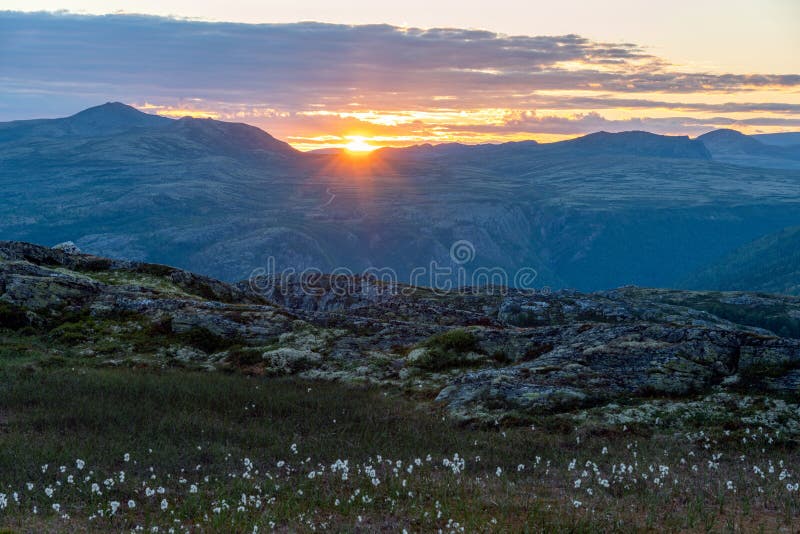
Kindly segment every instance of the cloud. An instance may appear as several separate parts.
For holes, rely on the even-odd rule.
[[[693,117],[635,118],[616,120],[609,119],[596,112],[575,115],[567,117],[555,116],[539,116],[534,113],[525,112],[499,125],[472,126],[472,131],[508,133],[532,132],[569,135],[602,130],[613,132],[635,130],[642,130],[658,133],[671,134],[677,132],[694,135],[701,134],[714,129],[737,127],[744,129],[762,126],[773,126],[800,127],[800,118],[767,118],[735,119],[724,117],[697,118]]]
[[[784,124],[794,125],[799,103],[707,103],[681,104],[656,98],[652,94],[705,94],[778,90],[798,91],[800,75],[724,74],[685,72],[633,43],[601,43],[576,35],[548,36],[517,36],[453,28],[421,29],[376,25],[353,26],[315,23],[279,24],[243,24],[194,21],[138,15],[85,16],[70,14],[0,12],[0,118],[17,118],[65,113],[67,106],[88,105],[110,100],[180,107],[188,102],[190,109],[259,124],[273,124],[288,134],[293,123],[305,133],[315,125],[377,128],[376,122],[349,117],[309,119],[304,113],[315,110],[345,111],[354,109],[416,111],[495,108],[515,111],[519,118],[482,128],[570,132],[579,127],[608,125],[594,113],[571,119],[545,118],[530,112],[537,109],[669,108],[684,112],[731,113],[759,112],[788,115]],[[383,125],[384,131],[420,132],[426,127],[419,123],[415,126]],[[675,119],[654,119],[641,124],[675,123]],[[592,92],[593,96],[575,96],[575,91]],[[470,129],[456,123],[452,129]]]

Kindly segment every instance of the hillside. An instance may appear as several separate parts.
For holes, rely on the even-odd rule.
[[[686,280],[681,287],[700,288],[722,290],[748,290],[795,295],[800,295],[800,227],[790,227],[756,240],[736,250],[717,262]]]
[[[622,397],[644,401],[653,396],[688,396],[716,391],[777,393],[796,398],[800,364],[800,299],[741,293],[707,293],[625,288],[609,292],[530,294],[469,288],[444,293],[422,288],[388,285],[373,278],[344,277],[257,279],[235,286],[170,267],[96,257],[15,242],[0,242],[0,316],[2,326],[55,340],[88,363],[163,366],[177,359],[184,366],[205,369],[237,369],[268,376],[298,375],[308,379],[371,383],[428,393],[455,416],[469,420],[490,420],[539,412],[565,412],[608,405]],[[500,380],[505,385],[499,390],[491,386]]]

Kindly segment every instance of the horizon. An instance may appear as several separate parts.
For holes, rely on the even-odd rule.
[[[481,144],[528,140],[548,142],[570,139],[598,131],[646,131],[659,134],[697,136],[716,129],[731,128],[745,134],[800,131],[800,62],[792,53],[800,44],[790,22],[800,15],[790,2],[747,3],[715,16],[711,4],[703,5],[693,18],[669,14],[665,23],[634,16],[627,1],[617,0],[603,10],[581,0],[572,0],[570,7],[582,7],[581,16],[570,18],[563,8],[539,3],[533,8],[506,0],[486,22],[473,8],[452,19],[442,6],[423,16],[420,10],[402,10],[415,15],[403,21],[390,9],[363,7],[329,11],[313,1],[297,6],[276,6],[273,15],[248,4],[232,2],[227,17],[208,6],[200,10],[181,2],[130,4],[138,13],[110,11],[97,2],[77,0],[58,5],[62,11],[35,11],[55,7],[45,0],[16,6],[19,11],[0,11],[0,57],[4,62],[0,85],[0,121],[65,116],[99,101],[116,100],[156,115],[205,117],[254,125],[304,151],[332,148],[368,149],[446,143]],[[709,22],[713,28],[691,38],[705,45],[685,50],[679,29]],[[619,20],[598,26],[589,16]],[[302,22],[309,13],[320,13],[315,22]],[[516,19],[530,13],[530,28]],[[689,3],[678,3],[676,11],[690,10]],[[645,29],[652,30],[653,42],[643,36]],[[747,40],[736,34],[750,28]]]
[[[734,128],[718,128],[693,136],[686,134],[661,134],[643,130],[628,130],[614,131],[598,130],[572,136],[563,139],[547,141],[537,141],[533,139],[521,139],[510,141],[467,143],[469,142],[448,141],[428,143],[419,143],[395,146],[376,146],[370,145],[369,148],[348,146],[343,146],[320,148],[314,148],[303,150],[293,147],[304,153],[322,152],[327,150],[361,154],[368,154],[380,149],[389,148],[403,149],[424,146],[439,146],[451,144],[470,146],[499,145],[509,143],[523,143],[532,141],[538,144],[545,145],[605,133],[610,135],[628,133],[643,133],[667,137],[685,137],[691,140],[699,140],[703,135],[717,131],[732,131],[744,135],[749,135]],[[125,106],[147,115],[163,117],[172,120],[190,119],[207,120],[219,120],[210,117],[200,117],[189,115],[180,117],[152,113],[138,108],[134,105],[116,101],[108,101],[102,104],[97,104],[68,115],[57,117],[36,117],[3,122],[11,122],[31,120],[50,120],[70,118],[83,112],[117,104]],[[220,120],[218,122],[238,123],[254,127],[270,135],[271,133],[257,125],[245,122]],[[274,136],[277,140],[285,142],[292,146],[287,140]],[[779,132],[781,133],[800,133],[799,131]]]

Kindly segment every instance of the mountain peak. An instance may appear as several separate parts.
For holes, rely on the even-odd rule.
[[[732,153],[755,153],[762,152],[766,147],[763,143],[736,130],[730,129],[717,129],[697,137],[697,140],[703,142],[706,146],[713,154]]]
[[[118,133],[130,129],[140,127],[156,127],[165,126],[173,121],[165,117],[144,113],[133,107],[119,102],[108,102],[101,105],[89,108],[64,119],[68,125],[71,133],[81,135],[104,135]]]

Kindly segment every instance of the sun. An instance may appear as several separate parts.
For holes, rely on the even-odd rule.
[[[345,149],[349,152],[354,153],[364,153],[373,151],[377,148],[369,144],[365,138],[361,136],[349,136],[346,138],[350,141],[345,145]]]

